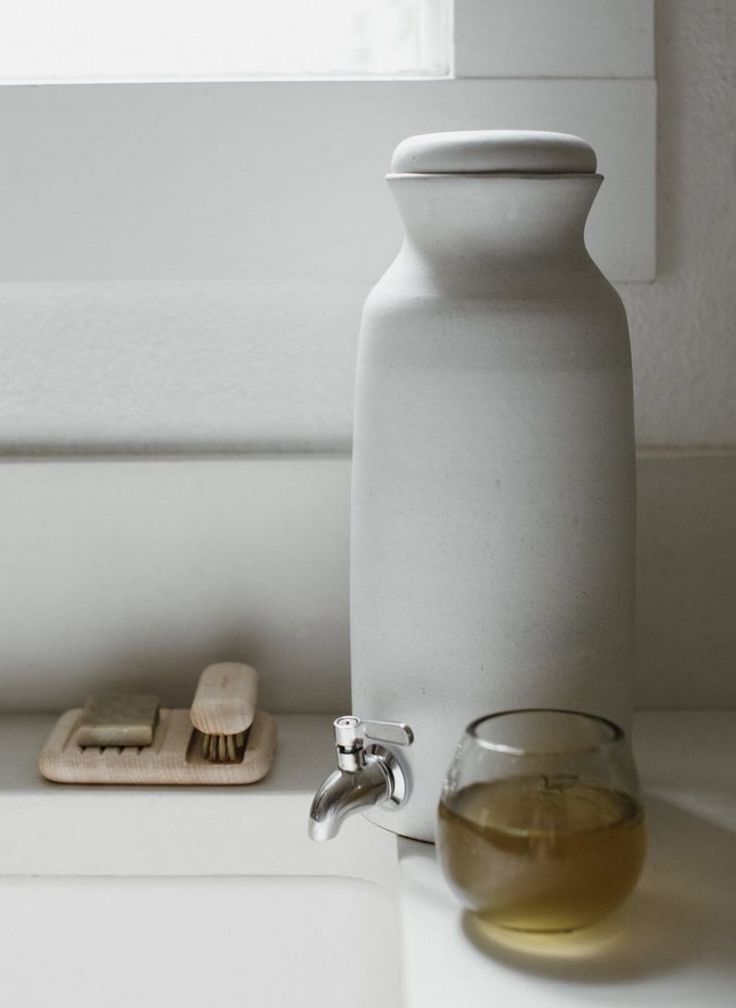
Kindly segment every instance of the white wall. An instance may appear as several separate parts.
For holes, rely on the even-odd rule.
[[[350,434],[355,341],[361,298],[397,242],[398,229],[388,195],[380,214],[382,237],[360,261],[361,275],[348,278],[354,286],[303,287],[298,297],[276,297],[277,310],[261,311],[239,280],[191,282],[197,263],[197,247],[179,252],[189,264],[186,284],[121,284],[121,264],[130,272],[136,262],[135,247],[94,252],[104,277],[106,254],[119,271],[103,283],[90,283],[77,259],[86,233],[90,250],[95,247],[89,218],[73,240],[72,283],[53,283],[53,260],[38,222],[28,231],[23,219],[34,187],[26,177],[20,189],[8,174],[0,198],[13,201],[0,232],[0,246],[8,240],[8,220],[16,234],[33,236],[2,248],[3,275],[20,281],[0,286],[0,322],[3,358],[0,438],[8,451],[82,447],[96,439],[109,449],[124,443],[175,446],[188,405],[193,435],[201,447],[217,441],[239,446],[348,447]],[[735,445],[736,441],[736,282],[736,184],[733,167],[736,138],[736,5],[722,0],[665,0],[657,5],[656,55],[658,82],[658,261],[656,282],[619,286],[630,317],[635,368],[637,439],[645,446]],[[200,151],[202,199],[211,213],[217,213],[217,195],[207,191],[206,160]],[[17,264],[33,261],[35,248],[47,274],[24,277]],[[247,242],[228,231],[228,256],[238,253],[247,266]],[[163,253],[145,232],[145,257],[160,269]],[[380,151],[370,164],[379,192],[385,161]],[[264,431],[261,389],[267,389],[271,430]],[[63,251],[63,234],[47,212],[43,219]],[[55,129],[68,131],[61,102]],[[348,234],[338,222],[332,222],[341,241]],[[632,106],[621,106],[621,116],[630,119]],[[277,340],[280,353],[266,355]],[[472,114],[483,115],[481,99]],[[145,199],[158,200],[150,186]],[[167,207],[155,209],[164,221]],[[24,175],[33,175],[32,158]],[[83,160],[77,170],[90,172]]]
[[[654,266],[654,83],[651,79],[543,80],[468,79],[408,82],[281,82],[0,88],[0,130],[8,155],[0,160],[0,320],[4,389],[0,402],[0,452],[239,448],[320,449],[351,444],[353,362],[362,301],[398,250],[402,229],[384,178],[394,145],[408,133],[525,124],[582,134],[595,145],[607,181],[591,214],[587,237],[601,265],[614,280],[651,276]]]
[[[272,678],[265,694],[273,707],[314,709],[344,705],[348,688],[346,600],[347,461],[286,461],[259,484],[249,458],[234,458],[228,463],[160,462],[0,464],[3,577],[0,595],[0,705],[16,709],[72,703],[99,682],[139,686],[149,681],[180,701],[199,665],[229,656],[255,659]],[[732,446],[721,452],[645,452],[640,458],[638,703],[651,706],[733,704],[736,613],[736,398],[732,392],[736,375],[736,203],[732,161],[736,137],[736,6],[715,0],[682,0],[658,4],[659,147],[658,152],[659,271],[655,282],[619,286],[630,316],[635,366],[637,435],[640,446]],[[64,280],[13,275],[13,248],[5,247],[3,260],[16,280],[0,284],[0,438],[4,454],[207,449],[348,450],[355,346],[360,303],[371,277],[343,277],[343,284],[291,281],[291,289],[220,279],[117,280],[102,269],[93,282],[78,273]],[[628,125],[635,98],[616,106]],[[252,325],[253,304],[262,304],[261,325]],[[279,538],[293,550],[269,555]],[[14,229],[22,228],[22,208],[13,207]],[[63,231],[56,222],[57,251],[63,252]],[[22,254],[32,263],[33,242],[27,241]],[[633,87],[630,95],[651,95],[651,89]],[[134,246],[125,260],[135,267]],[[196,261],[197,248],[182,252]]]
[[[213,660],[250,660],[262,674],[262,703],[272,711],[349,709],[348,593],[349,457],[275,457],[19,462],[1,465],[0,545],[3,567],[0,583],[0,710],[51,710],[78,705],[93,689],[152,689],[170,703],[187,704],[200,669]],[[639,707],[736,706],[736,566],[732,542],[733,502],[736,492],[736,455],[644,453],[638,461],[638,654],[635,699]]]
[[[736,4],[728,0],[661,0],[656,6],[656,53],[658,89],[658,277],[652,285],[623,285],[620,290],[629,314],[634,355],[637,435],[640,445],[736,445],[736,229]]]

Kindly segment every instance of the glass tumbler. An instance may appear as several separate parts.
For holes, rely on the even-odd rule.
[[[438,854],[446,879],[460,900],[486,922],[521,931],[546,932],[569,931],[586,926],[607,915],[631,892],[639,876],[645,855],[645,829],[635,764],[624,731],[607,719],[579,712],[549,709],[528,709],[495,713],[474,721],[465,731],[445,781],[439,807]]]

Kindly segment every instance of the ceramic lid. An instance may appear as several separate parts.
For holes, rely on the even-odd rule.
[[[401,142],[394,151],[390,171],[395,174],[528,173],[560,174],[569,173],[595,173],[597,165],[595,152],[590,145],[577,136],[553,132],[510,130],[477,130],[426,134],[409,137]]]

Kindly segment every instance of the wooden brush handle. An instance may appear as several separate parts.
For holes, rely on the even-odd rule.
[[[219,663],[208,666],[201,674],[191,708],[190,716],[193,726],[204,734],[233,735],[244,731],[250,727],[256,713],[257,685],[257,672],[247,665],[236,663]]]

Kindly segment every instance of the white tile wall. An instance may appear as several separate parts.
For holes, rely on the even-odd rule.
[[[263,672],[262,702],[275,710],[333,710],[349,708],[348,579],[349,460],[348,456],[106,461],[22,461],[0,464],[0,555],[4,564],[0,590],[0,710],[51,710],[78,704],[93,688],[152,688],[168,702],[186,704],[199,670],[208,662],[230,658],[251,661]],[[736,702],[736,538],[733,533],[733,503],[736,496],[736,453],[664,453],[645,454],[639,458],[639,611],[637,701],[641,707],[733,706]]]
[[[45,710],[77,705],[89,690],[121,687],[158,690],[166,703],[188,704],[200,669],[216,660],[247,660],[263,672],[261,695],[264,707],[279,710],[334,710],[348,700],[348,461],[318,458],[217,460],[204,461],[22,462],[0,464],[0,620],[0,710]]]
[[[308,450],[350,449],[355,358],[360,313],[369,284],[204,282],[100,283],[0,284],[0,351],[4,359],[0,375],[0,455],[34,452],[247,449]]]

